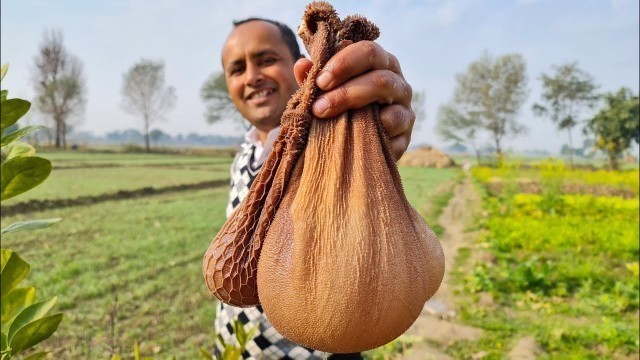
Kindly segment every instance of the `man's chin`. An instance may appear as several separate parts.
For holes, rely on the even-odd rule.
[[[250,121],[251,124],[258,128],[266,129],[267,128],[271,129],[276,127],[280,125],[281,116],[277,116],[273,114],[266,114],[263,116],[254,116]]]

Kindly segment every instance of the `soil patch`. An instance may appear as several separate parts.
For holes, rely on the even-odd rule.
[[[541,352],[540,347],[532,336],[519,339],[509,354],[509,359],[516,360],[532,360],[536,359]]]

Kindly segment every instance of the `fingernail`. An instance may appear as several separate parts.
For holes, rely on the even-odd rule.
[[[321,97],[314,102],[313,107],[313,111],[314,113],[322,115],[323,114],[328,110],[329,106],[329,101],[325,98]]]
[[[333,80],[332,76],[328,71],[324,71],[319,74],[317,78],[316,83],[319,87],[324,88],[329,86]]]

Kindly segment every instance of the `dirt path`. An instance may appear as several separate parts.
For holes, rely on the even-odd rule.
[[[423,341],[415,343],[403,359],[433,359],[438,360],[452,358],[443,351],[449,346],[457,341],[466,340],[474,341],[480,339],[483,335],[482,329],[467,326],[456,322],[456,316],[459,311],[454,286],[450,281],[458,250],[463,247],[474,247],[472,242],[475,234],[466,232],[467,227],[472,224],[473,220],[481,209],[481,198],[475,190],[469,174],[462,183],[455,189],[454,195],[438,220],[439,224],[446,230],[440,239],[445,255],[446,269],[442,285],[434,297],[426,303],[420,316],[412,326],[405,334],[417,337]],[[538,346],[532,337],[525,337],[517,341],[507,356],[511,360],[527,360],[536,359],[539,352]],[[472,359],[482,359],[486,354],[483,350],[472,355]],[[478,252],[476,247],[471,262],[475,258],[480,258],[487,254]],[[480,302],[486,302],[488,307],[493,305],[493,299],[485,299],[481,296]]]
[[[482,330],[464,325],[455,323],[455,318],[458,311],[454,295],[453,287],[450,283],[450,276],[458,250],[470,241],[471,235],[465,232],[480,204],[481,199],[473,187],[469,176],[455,190],[454,195],[443,212],[438,221],[445,230],[441,240],[445,256],[446,269],[442,285],[434,297],[426,303],[420,316],[405,335],[416,336],[428,340],[414,345],[411,351],[403,358],[408,359],[451,359],[440,350],[459,340],[476,340],[482,336]]]

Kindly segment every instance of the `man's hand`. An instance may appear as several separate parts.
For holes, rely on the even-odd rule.
[[[344,112],[349,109],[358,109],[375,102],[380,103],[380,116],[383,125],[391,141],[392,152],[396,161],[403,155],[409,144],[412,130],[415,119],[415,115],[411,107],[412,88],[404,79],[398,61],[395,56],[384,50],[380,45],[370,41],[361,41],[347,46],[332,57],[327,63],[317,79],[317,85],[326,92],[314,102],[312,110],[314,115],[319,118],[329,118]],[[301,84],[312,65],[309,59],[304,58],[298,60],[294,66],[294,71],[298,84]]]

